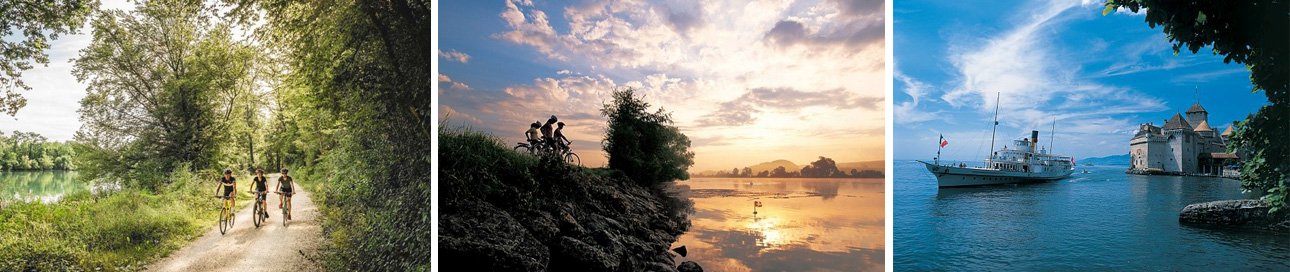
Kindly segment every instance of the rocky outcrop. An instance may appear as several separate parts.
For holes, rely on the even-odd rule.
[[[1281,232],[1290,232],[1290,216],[1285,216],[1285,212],[1278,216],[1269,215],[1270,206],[1261,200],[1247,199],[1243,200],[1226,200],[1192,204],[1188,205],[1180,212],[1179,221],[1185,224],[1234,227],[1260,229]]]
[[[469,267],[474,271],[678,271],[669,248],[678,236],[690,227],[688,215],[693,212],[692,203],[669,186],[638,183],[620,171],[569,166],[561,161],[518,153],[485,135],[468,133],[441,133],[439,155],[442,159],[439,170],[440,195],[438,199],[439,219],[439,265],[446,267]]]
[[[685,261],[677,268],[678,272],[702,272],[703,270],[698,264],[692,261]]]

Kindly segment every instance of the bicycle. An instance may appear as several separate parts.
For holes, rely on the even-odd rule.
[[[218,219],[219,228],[221,235],[226,234],[227,231],[233,227],[235,220],[232,209],[233,205],[232,196],[224,196],[216,195],[215,198],[221,199],[223,203],[222,206],[220,215]]]
[[[266,210],[267,205],[264,196],[268,192],[256,192],[252,191],[256,197],[256,202],[253,206],[253,222],[257,229],[261,226],[261,225],[268,217]]]
[[[570,150],[572,148],[558,148],[553,145],[540,141],[535,141],[531,143],[525,142],[519,142],[514,148],[515,151],[522,152],[527,152],[532,155],[539,156],[544,156],[548,155],[556,157],[567,163],[579,166],[582,166],[580,162],[580,156]]]
[[[281,206],[282,214],[282,223],[284,227],[287,226],[287,222],[290,220],[291,202],[287,201],[284,201]],[[279,191],[275,191],[275,195],[276,194],[282,195],[289,198],[295,193],[284,193]]]
[[[547,148],[543,141],[535,141],[531,142],[519,142],[514,148],[515,151],[520,152],[526,152],[532,155],[536,155]]]

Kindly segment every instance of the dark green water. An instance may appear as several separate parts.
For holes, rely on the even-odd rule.
[[[1210,201],[1256,197],[1242,192],[1239,181],[1217,178],[1125,175],[1123,166],[1078,167],[1073,177],[1054,182],[1020,185],[938,189],[934,178],[919,162],[898,160],[894,165],[894,268],[898,271],[1280,271],[1290,271],[1290,235],[1277,235],[1266,232],[1210,229],[1180,225],[1177,214],[1188,204]],[[1078,173],[1085,168],[1092,173]]]
[[[16,171],[14,172],[0,172],[0,199],[7,201],[38,202],[51,203],[56,202],[67,194],[91,190],[91,186],[77,180],[77,173],[73,171]]]

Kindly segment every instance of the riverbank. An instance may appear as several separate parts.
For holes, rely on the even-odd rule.
[[[129,189],[96,195],[89,192],[82,192],[65,195],[60,202],[45,204],[35,202],[9,203],[0,210],[0,271],[139,270],[145,265],[181,247],[214,224],[219,203],[214,197],[215,181],[204,182],[192,174],[181,172],[171,176],[172,182],[157,193]],[[238,199],[239,208],[250,202],[249,194],[242,192]]]
[[[581,168],[512,151],[495,137],[472,131],[449,131],[439,133],[440,183],[439,245],[440,259],[451,263],[445,266],[462,266],[482,270],[538,271],[669,271],[677,269],[668,248],[689,226],[687,215],[692,209],[692,203],[661,187],[642,186],[614,170]]]

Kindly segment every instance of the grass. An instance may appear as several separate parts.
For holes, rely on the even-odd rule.
[[[543,270],[560,271],[579,270],[604,271],[645,269],[653,264],[669,265],[670,259],[666,253],[667,248],[688,225],[685,215],[692,207],[688,200],[669,195],[658,186],[639,184],[618,170],[572,166],[554,158],[542,158],[513,151],[510,146],[492,135],[463,128],[439,131],[439,219],[440,257],[450,265],[476,265],[478,270]]]
[[[0,271],[55,271],[78,270],[134,271],[181,247],[215,225],[219,203],[214,197],[215,179],[197,179],[195,174],[180,172],[171,176],[173,182],[158,193],[128,189],[102,195],[94,195],[88,192],[72,194],[54,204],[28,203],[9,203],[0,210]],[[248,205],[253,198],[240,187],[238,207]]]

